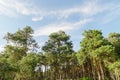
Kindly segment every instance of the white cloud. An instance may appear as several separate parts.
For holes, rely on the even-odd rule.
[[[37,21],[42,20],[44,16],[49,16],[62,17],[66,18],[70,15],[76,13],[82,14],[85,15],[92,15],[97,13],[101,11],[101,9],[99,5],[98,6],[97,2],[92,2],[94,1],[90,2],[86,2],[81,5],[77,6],[64,9],[54,10],[48,10],[50,11],[46,10],[43,10],[39,8],[35,5],[31,3],[23,2],[21,2],[17,0],[3,0],[1,1],[0,2],[0,10],[1,14],[8,15],[9,17],[9,15],[11,16],[19,14],[17,13],[24,15],[32,15],[32,19],[33,21]]]
[[[32,21],[39,21],[43,20],[43,17],[36,17],[32,18]]]
[[[35,19],[33,16],[33,21],[37,21],[41,20],[41,15],[43,20],[43,17],[48,17],[53,16],[59,19],[66,18],[67,18],[71,15],[77,13],[82,16],[86,16],[89,17],[101,12],[104,11],[104,8],[101,8],[101,7],[98,3],[94,1],[95,2],[86,2],[81,5],[68,8],[55,10],[43,11],[39,11],[41,12],[43,13],[39,13],[38,11],[37,17]]]
[[[77,22],[71,23],[70,22],[62,23],[51,24],[44,26],[39,29],[35,31],[34,36],[41,36],[48,35],[53,32],[60,31],[58,30],[68,31],[72,30],[77,29],[82,26],[86,24],[92,20],[93,19],[84,19]]]
[[[53,11],[54,10],[45,11],[41,11],[39,10],[36,18],[35,19],[35,20],[34,19],[34,15],[33,17],[33,21],[34,21],[38,21],[43,19],[43,17],[48,17],[53,16],[59,19],[67,18],[71,15],[76,13],[80,15],[80,16],[87,17],[93,17],[98,14],[103,13],[107,13],[108,15],[110,11],[110,14],[112,11],[113,13],[115,9],[119,7],[120,7],[120,3],[114,4],[116,3],[105,3],[103,4],[96,1],[87,1],[83,3],[83,4],[68,8],[55,10]],[[41,12],[43,13],[39,13],[39,11]],[[115,12],[114,14],[116,14]]]
[[[46,16],[46,18],[54,17],[58,19],[69,18],[69,16],[76,13],[80,15],[80,16],[87,17],[93,17],[93,16],[98,14],[101,13],[106,13],[108,14],[115,11],[113,10],[118,7],[120,7],[120,3],[110,3],[112,2],[104,3],[103,2],[101,3],[100,4],[99,0],[95,0],[89,1],[90,0],[85,1],[79,5],[74,6],[72,5],[71,7],[63,9],[53,10],[49,9],[49,6],[47,10],[46,9],[42,9],[42,7],[37,7],[39,6],[34,4],[30,1],[27,2],[26,0],[24,2],[19,0],[0,0],[0,15],[14,16],[16,16],[20,14],[23,15],[31,16],[31,20],[34,21],[39,21],[43,20]],[[117,13],[112,14],[114,15]]]
[[[116,19],[120,18],[120,13],[119,15],[120,11],[120,5],[116,4],[112,5],[114,4],[111,4],[111,8],[108,13],[104,14],[104,17],[101,18],[101,24],[106,24]]]
[[[48,35],[53,32],[61,30],[67,31],[65,30],[71,30],[73,28],[69,26],[71,25],[64,23],[59,25],[53,24],[48,25],[43,28],[38,29],[40,30],[35,31],[34,37],[35,36],[37,36]]]
[[[86,16],[92,16],[100,12],[102,12],[101,6],[96,2],[86,2],[81,5],[70,8],[63,10],[62,10],[58,12],[63,15],[60,16],[66,18],[70,15],[76,13],[78,13],[83,16],[83,15]]]
[[[25,15],[34,15],[38,14],[37,8],[33,7],[35,6],[31,4],[26,2],[21,2],[17,0],[0,0],[0,12],[2,15],[13,16],[20,14]]]

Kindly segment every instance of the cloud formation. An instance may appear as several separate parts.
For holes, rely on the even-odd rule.
[[[47,10],[43,9],[32,3],[25,1],[24,2],[19,0],[0,0],[0,14],[3,15],[11,16],[15,16],[19,14],[24,15],[31,16],[31,20],[34,21],[40,21],[44,19],[46,17],[52,16],[57,18],[59,19],[63,18],[67,18],[71,15],[77,13],[80,15],[87,17],[90,17],[100,13],[106,12],[110,12],[112,9],[112,11],[116,8],[120,7],[120,3],[114,4],[116,3],[110,3],[102,4],[104,3],[99,3],[99,1],[85,1],[80,5],[72,6],[68,8],[55,10]]]
[[[38,11],[40,10],[37,10],[36,6],[35,8],[33,4],[28,3],[24,1],[25,2],[21,2],[18,0],[0,0],[0,14],[2,15],[13,16],[11,17],[18,15],[18,14],[25,15],[36,15],[41,12]]]
[[[68,31],[77,29],[81,27],[91,21],[93,20],[91,19],[85,19],[81,20],[77,22],[72,23],[68,22],[60,23],[53,24],[49,24],[45,26],[40,27],[39,29],[35,31],[34,36],[44,36],[48,35],[53,32],[55,32],[61,30]]]

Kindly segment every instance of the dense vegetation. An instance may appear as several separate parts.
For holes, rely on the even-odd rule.
[[[47,40],[42,48],[42,52],[38,52],[39,48],[39,46],[32,36],[34,31],[31,29],[32,28],[28,26],[21,30],[22,29],[20,29],[14,33],[7,33],[4,38],[7,42],[7,44],[6,44],[3,52],[1,52],[0,57],[0,80],[120,80],[120,33],[110,33],[107,38],[102,37],[102,32],[98,30],[88,30],[83,32],[84,39],[80,42],[80,47],[79,51],[75,52],[73,49],[73,45],[71,40],[70,42],[70,36],[65,33],[64,31],[60,31],[52,33],[49,35],[49,39]]]

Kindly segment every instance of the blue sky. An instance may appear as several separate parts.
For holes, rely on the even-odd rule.
[[[94,29],[102,30],[103,34],[105,37],[111,32],[115,32],[119,33],[120,31],[119,27],[120,25],[120,1],[118,0],[0,0],[0,51],[4,49],[3,48],[6,43],[6,42],[3,38],[3,37],[7,32],[11,32],[12,33],[18,30],[18,28],[22,29],[23,28],[27,25],[32,27],[34,30],[34,37],[41,47],[48,38],[48,35],[53,32],[59,31],[60,30],[64,30],[67,34],[71,35],[71,39],[73,42],[74,46],[74,50],[76,50],[76,51],[80,48],[80,44],[79,44],[83,37],[82,34],[83,30]]]

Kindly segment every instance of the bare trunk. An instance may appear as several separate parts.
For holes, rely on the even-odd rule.
[[[100,62],[100,64],[101,76],[102,80],[105,80],[104,70],[103,69],[102,62]]]

